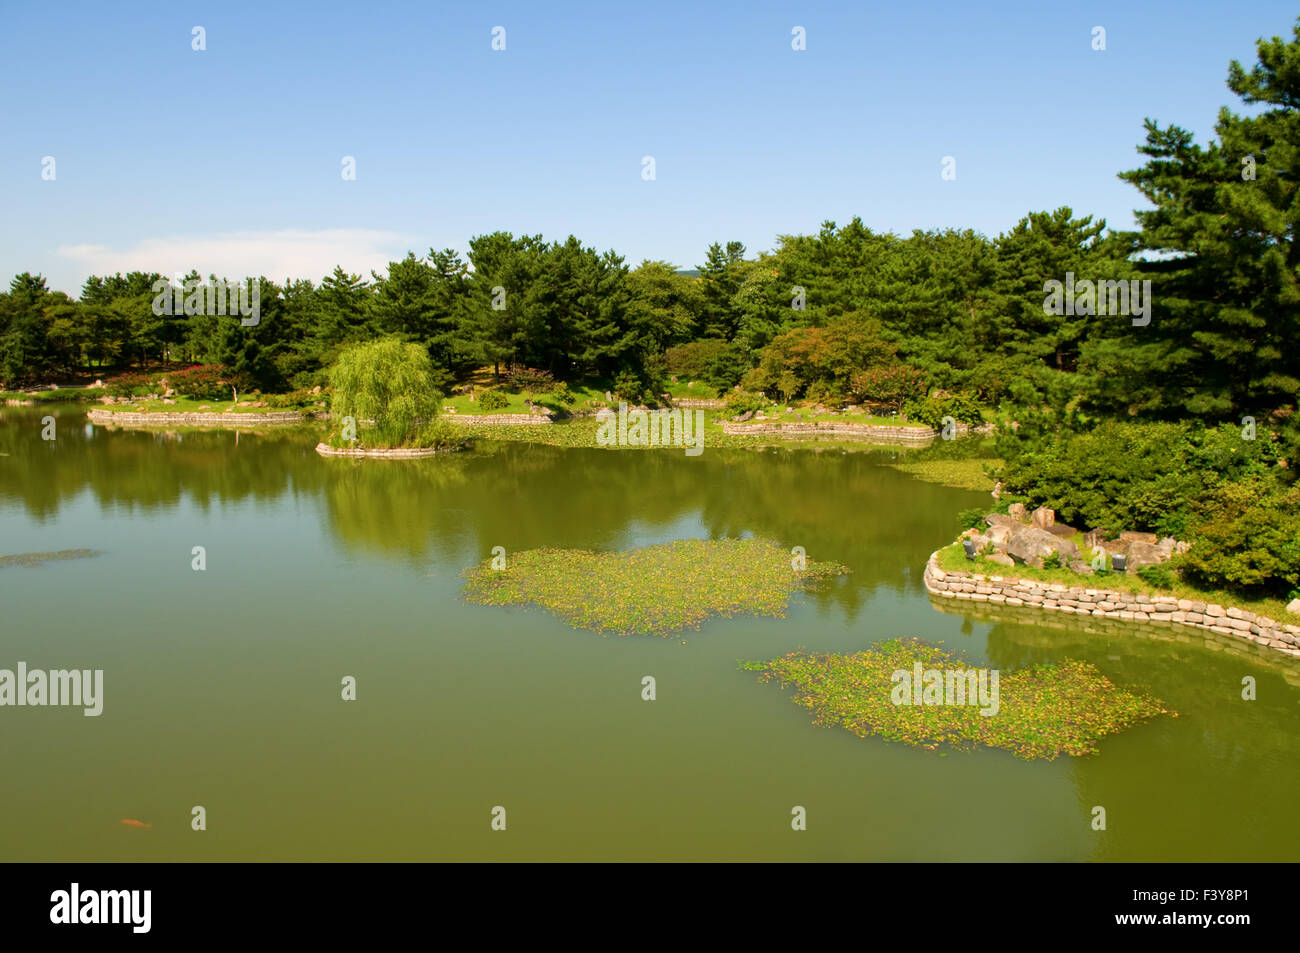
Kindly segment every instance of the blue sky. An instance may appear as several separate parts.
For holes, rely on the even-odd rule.
[[[1038,3],[564,3],[239,3],[5,4],[0,42],[0,219],[0,272],[41,271],[55,288],[75,294],[87,274],[130,269],[319,278],[336,263],[361,274],[411,250],[466,246],[469,236],[500,229],[613,248],[634,264],[648,257],[696,266],[711,241],[741,240],[753,251],[773,248],[779,234],[812,232],[826,219],[844,223],[857,215],[878,232],[965,226],[995,236],[1031,210],[1068,206],[1126,228],[1142,198],[1115,174],[1137,165],[1144,116],[1189,127],[1204,142],[1221,105],[1240,106],[1223,83],[1230,59],[1253,63],[1257,37],[1290,34],[1297,10],[1283,2]],[[943,156],[956,158],[956,181],[940,178]],[[807,50],[790,49],[794,26],[806,28]],[[493,26],[505,27],[506,51],[491,50]],[[1091,29],[1106,28],[1106,51],[1091,49]],[[356,181],[340,176],[344,155],[356,157]],[[195,25],[206,30],[206,51],[190,48]],[[655,180],[642,179],[642,156],[655,157]],[[45,155],[55,157],[55,180],[40,177]]]

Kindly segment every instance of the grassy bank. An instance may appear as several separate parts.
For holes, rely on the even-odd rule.
[[[996,483],[990,472],[1001,466],[1003,461],[997,458],[978,457],[969,459],[937,459],[891,462],[889,466],[923,481],[962,489],[991,491]]]
[[[60,388],[53,390],[45,390],[33,392],[17,391],[0,391],[0,403],[9,401],[28,402],[36,404],[86,402],[98,401],[107,392],[102,388]]]

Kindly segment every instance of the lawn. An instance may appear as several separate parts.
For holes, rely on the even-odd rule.
[[[717,399],[719,394],[717,389],[702,381],[678,381],[667,384],[666,392],[672,397],[678,399]]]
[[[597,404],[605,403],[605,389],[597,383],[568,384],[571,397],[567,402],[560,399],[552,392],[533,394],[534,403],[549,408],[555,415],[593,410]],[[454,410],[456,415],[528,414],[530,410],[524,393],[515,393],[499,388],[492,388],[508,400],[504,408],[484,409],[479,399],[471,400],[468,395],[462,394],[447,397],[442,404],[444,412],[449,409]],[[478,388],[475,397],[480,399],[484,389]]]
[[[977,458],[964,459],[939,459],[892,462],[886,465],[923,481],[963,489],[992,491],[995,481],[986,472],[985,468],[996,469],[1004,464],[1003,460],[995,458]]]

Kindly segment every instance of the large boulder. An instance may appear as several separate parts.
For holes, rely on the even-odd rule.
[[[984,558],[991,562],[1009,567],[1015,565],[1014,561],[1011,557],[1001,553],[995,553]]]
[[[1033,511],[1031,519],[1033,526],[1044,530],[1052,526],[1055,521],[1055,511],[1046,507],[1040,507]]]
[[[983,519],[988,526],[1011,525],[1015,522],[1008,515],[1004,514],[990,513]]]
[[[1012,530],[1009,525],[1002,524],[992,526],[985,535],[997,548],[1004,548],[1012,534]]]
[[[1157,543],[1158,538],[1156,534],[1152,533],[1129,531],[1119,533],[1119,540],[1125,542],[1141,542],[1153,545]]]
[[[1059,554],[1059,559],[1064,564],[1082,557],[1074,542],[1062,539],[1043,529],[1013,524],[1012,532],[1005,546],[1006,550],[1016,561],[1033,565],[1041,565],[1041,562],[1029,562],[1033,560],[1043,560],[1055,553]]]
[[[1129,544],[1127,555],[1127,574],[1134,574],[1143,566],[1156,565],[1164,561],[1168,557],[1155,544],[1139,540],[1131,540]]]
[[[1023,522],[1027,521],[1027,511],[1025,505],[1021,503],[1013,503],[1009,505],[1008,514],[1012,519],[1019,522]]]
[[[1300,597],[1289,602],[1286,607],[1286,611],[1291,614],[1300,615]]]
[[[1083,537],[1084,543],[1087,547],[1094,550],[1104,545],[1105,541],[1105,528],[1097,527],[1086,532]]]

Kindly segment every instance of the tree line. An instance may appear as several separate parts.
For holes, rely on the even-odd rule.
[[[323,281],[259,279],[261,320],[245,327],[236,316],[158,312],[154,304],[161,275],[140,272],[90,277],[77,298],[49,290],[41,275],[19,274],[0,298],[0,385],[13,386],[169,362],[222,364],[249,385],[270,393],[321,384],[335,357],[349,344],[387,336],[425,348],[444,388],[482,365],[544,368],[559,380],[596,378],[655,393],[675,374],[699,378],[722,390],[740,385],[782,398],[844,399],[881,374],[981,400],[1106,417],[1221,421],[1286,416],[1300,389],[1300,242],[1296,193],[1300,136],[1300,30],[1294,39],[1261,41],[1255,66],[1230,65],[1227,85],[1255,114],[1220,111],[1215,140],[1202,147],[1182,128],[1147,122],[1142,167],[1119,173],[1151,203],[1130,232],[1066,208],[1028,213],[1011,230],[992,238],[960,229],[917,231],[908,236],[874,232],[856,217],[845,225],[825,221],[816,234],[779,236],[774,251],[751,256],[739,241],[715,242],[693,276],[662,260],[631,267],[614,251],[599,252],[572,235],[560,242],[500,231],[472,238],[464,255],[448,248],[391,262],[386,274],[352,275],[339,266]],[[1146,322],[1098,311],[1098,296],[1080,293],[1070,307],[1049,307],[1047,288],[1068,278],[1076,290],[1102,282],[1151,282]]]

